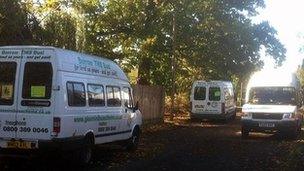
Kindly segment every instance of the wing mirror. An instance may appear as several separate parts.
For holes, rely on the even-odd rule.
[[[134,111],[134,112],[139,109],[139,102],[137,101],[133,109]]]

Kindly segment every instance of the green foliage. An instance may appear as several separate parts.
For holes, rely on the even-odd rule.
[[[63,1],[55,0],[40,1],[39,5],[29,5],[32,11],[36,11],[35,15],[41,22],[29,22],[29,15],[18,0],[6,1],[2,0],[5,7],[0,7],[0,20],[1,44],[9,44],[1,38],[5,35],[8,40],[15,40],[15,32],[19,32],[24,28],[36,28],[29,29],[33,39],[27,39],[33,44],[38,43],[82,51],[106,57],[117,61],[127,73],[138,68],[139,83],[144,84],[163,85],[169,93],[172,88],[172,54],[176,57],[175,79],[176,77],[177,92],[187,92],[192,82],[197,79],[213,79],[234,80],[236,85],[245,78],[263,65],[259,55],[260,48],[265,47],[267,54],[273,56],[279,66],[285,58],[285,49],[276,37],[276,31],[266,21],[255,25],[249,18],[258,14],[257,9],[265,7],[264,0],[198,0],[194,1],[184,0],[74,0]],[[175,17],[176,29],[175,41],[173,39],[173,17]],[[35,31],[42,27],[43,31]],[[175,42],[175,52],[172,51]],[[7,10],[9,6],[14,9]],[[16,39],[15,44],[20,42]],[[7,17],[12,17],[8,21]],[[9,22],[7,25],[4,21]]]
[[[45,32],[43,38],[44,36],[45,45],[47,45],[65,48],[67,49],[76,50],[76,24],[74,18],[69,15],[69,14],[61,12],[54,12],[50,14],[45,19],[44,29],[45,27]]]
[[[7,45],[13,45],[36,44],[41,44],[42,40],[41,35],[42,30],[36,17],[30,14],[24,4],[22,4],[20,0],[0,0],[0,46]]]
[[[296,72],[298,79],[299,77],[300,83],[300,84],[303,88],[304,86],[304,70],[303,66],[300,68],[298,68],[297,73]]]

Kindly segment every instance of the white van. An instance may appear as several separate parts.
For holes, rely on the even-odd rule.
[[[234,119],[236,115],[236,104],[234,94],[233,86],[231,82],[225,81],[212,81],[208,82],[201,80],[194,82],[192,88],[190,97],[190,101],[191,113],[190,115],[191,119],[222,119],[226,120],[230,118]]]
[[[282,133],[286,136],[294,138],[300,133],[302,121],[302,115],[300,111],[301,106],[302,106],[299,80],[297,79],[295,75],[289,74],[285,71],[274,71],[272,72],[258,72],[253,75],[250,79],[247,87],[246,98],[246,104],[242,106],[242,111],[243,115],[241,120],[242,128],[242,137],[247,137],[250,132],[267,132],[271,133],[275,131],[278,131]]]
[[[101,144],[116,141],[121,141],[125,142],[128,149],[135,149],[137,145],[142,121],[142,117],[137,105],[134,107],[132,90],[128,79],[120,67],[112,61],[107,59],[52,47],[28,46],[8,46],[0,48],[0,149],[2,154],[12,154],[20,150],[25,151],[42,150],[46,149],[59,150],[70,149],[77,152],[78,159],[85,163],[89,162],[92,152],[93,145]]]

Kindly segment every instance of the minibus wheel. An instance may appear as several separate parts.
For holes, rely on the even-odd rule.
[[[126,150],[129,151],[135,151],[138,147],[140,134],[140,130],[138,126],[136,126],[133,131],[131,138],[128,139],[126,145]]]
[[[236,109],[233,113],[232,118],[232,120],[235,120],[236,118],[236,112],[237,114]]]
[[[93,151],[92,149],[93,145],[93,141],[87,136],[87,138],[86,136],[83,143],[83,147],[82,147],[76,152],[79,153],[75,156],[77,156],[77,161],[78,161],[80,165],[84,166],[88,164],[91,160]]]
[[[242,138],[247,138],[249,135],[249,131],[250,133],[249,129],[245,128],[246,127],[242,127],[241,134],[242,134]]]

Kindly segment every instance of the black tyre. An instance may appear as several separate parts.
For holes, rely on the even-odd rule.
[[[242,138],[247,138],[249,136],[249,132],[250,132],[248,128],[242,127],[241,134],[242,134]]]
[[[236,116],[236,109],[233,113],[232,117],[230,118],[233,120],[235,120]]]
[[[287,138],[296,139],[299,137],[300,133],[300,131],[298,127],[296,129],[289,132],[287,136]]]
[[[7,168],[11,163],[11,162],[10,158],[6,157],[2,157],[4,156],[0,157],[0,170],[7,170]]]
[[[126,147],[125,145],[127,151],[134,151],[138,148],[140,135],[140,131],[139,127],[135,127],[132,134],[132,137],[127,140],[126,145]]]
[[[83,147],[82,147],[77,151],[75,156],[76,158],[76,160],[80,165],[85,166],[89,164],[92,158],[93,150],[92,151],[93,145],[92,139],[91,141],[87,136],[84,140],[83,145]]]
[[[190,120],[190,122],[194,122],[194,123],[199,121],[197,120],[199,119],[191,117]]]

